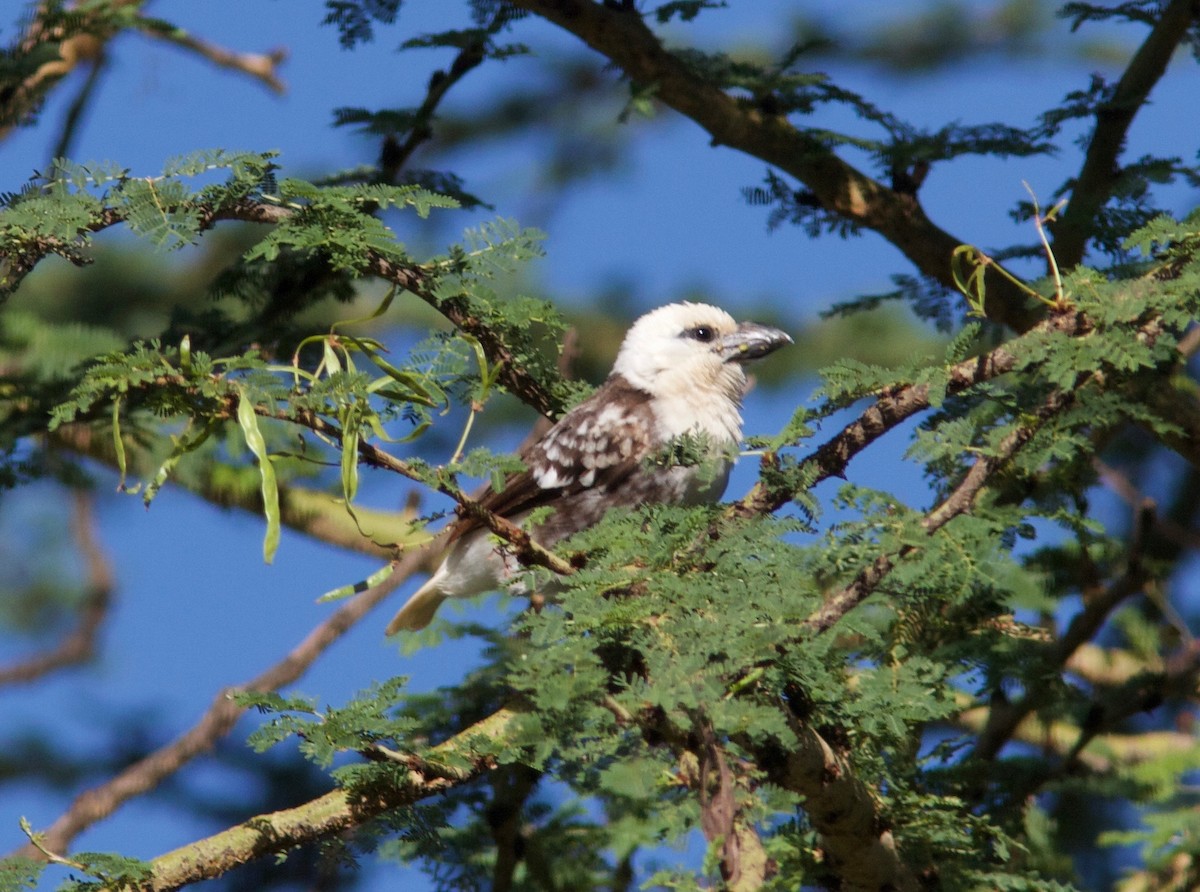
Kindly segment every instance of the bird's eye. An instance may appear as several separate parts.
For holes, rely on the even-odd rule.
[[[706,343],[713,341],[716,336],[716,331],[712,327],[706,326],[697,326],[684,332],[685,336]]]

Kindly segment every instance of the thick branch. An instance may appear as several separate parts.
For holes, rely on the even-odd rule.
[[[623,69],[633,81],[655,86],[655,96],[711,133],[713,144],[730,146],[787,172],[809,188],[824,208],[852,222],[875,231],[901,250],[919,270],[950,288],[954,286],[951,270],[951,255],[964,241],[935,226],[913,196],[893,191],[844,161],[819,140],[792,125],[785,117],[766,113],[751,103],[741,102],[697,74],[677,56],[665,49],[640,15],[588,0],[513,0],[515,5],[536,13],[573,34]],[[1022,332],[1035,324],[1039,315],[1011,282],[989,269],[986,284],[988,318]]]
[[[496,854],[491,892],[509,892],[513,889],[517,868],[523,859],[527,841],[524,823],[526,803],[541,777],[541,772],[523,765],[512,765],[492,772],[489,778],[494,794],[487,810],[487,819],[496,848]]]
[[[1119,172],[1117,160],[1123,148],[1127,132],[1136,114],[1145,103],[1150,92],[1163,75],[1172,56],[1200,11],[1194,0],[1172,0],[1163,10],[1159,19],[1135,54],[1118,83],[1110,100],[1097,109],[1095,129],[1090,140],[1083,165],[1073,187],[1071,201],[1054,226],[1054,255],[1060,267],[1069,268],[1082,262],[1087,241],[1094,231],[1096,215],[1109,198]]]
[[[952,288],[951,256],[965,240],[942,230],[928,218],[914,196],[890,189],[838,158],[834,152],[783,117],[764,112],[753,103],[741,101],[701,77],[664,46],[636,12],[588,0],[515,0],[515,5],[529,9],[571,33],[622,68],[636,82],[654,86],[657,98],[709,131],[716,145],[726,145],[769,163],[801,181],[829,212],[877,232],[899,248],[921,272]],[[1098,207],[1107,199],[1112,181],[1112,164],[1129,120],[1156,81],[1186,27],[1196,16],[1194,0],[1172,0],[1154,30],[1130,65],[1092,140],[1093,148],[1075,190],[1066,218],[1080,223],[1079,247],[1070,246],[1071,234],[1060,232],[1055,248],[1060,267],[1077,263]],[[1009,279],[989,267],[986,271],[986,317],[1022,333],[1037,324],[1042,315]],[[1200,464],[1200,408],[1192,397],[1180,401],[1159,387],[1150,393],[1156,410],[1193,436],[1163,436],[1163,442],[1193,462]]]
[[[519,712],[505,707],[430,750],[425,761],[438,764],[438,771],[427,774],[412,769],[403,783],[381,785],[358,794],[338,789],[300,806],[257,816],[222,832],[163,855],[153,860],[153,877],[138,888],[147,892],[168,892],[197,881],[214,878],[261,856],[283,852],[361,825],[383,813],[441,793],[474,778],[496,766],[490,752],[509,735]]]
[[[858,779],[848,758],[836,752],[822,736],[805,722],[789,716],[789,724],[798,741],[786,750],[765,754],[759,763],[772,782],[805,797],[804,809],[815,829],[819,832],[827,862],[841,881],[840,889],[856,892],[905,892],[919,888],[912,869],[902,860],[892,833],[880,820],[878,802],[870,789]]]
[[[839,878],[842,889],[863,892],[903,892],[917,888],[912,870],[902,859],[890,830],[883,826],[878,801],[870,788],[858,778],[848,757],[835,751],[817,731],[788,711],[788,721],[797,742],[788,748],[741,733],[731,738],[746,756],[749,775],[762,771],[769,781],[805,797],[804,809],[819,835],[831,869]],[[680,760],[680,776],[700,797],[703,831],[711,843],[724,834],[727,838],[721,854],[721,868],[727,882],[748,889],[758,888],[774,871],[751,818],[735,800],[735,781],[720,742],[693,729],[683,729],[657,708],[645,708],[634,714],[610,696],[603,701],[620,726],[638,726],[646,740],[658,745],[665,742]],[[703,725],[703,716],[694,717],[694,725]]]
[[[901,859],[889,831],[881,832],[878,804],[870,789],[856,776],[848,759],[835,753],[821,735],[789,712],[788,720],[798,742],[786,748],[742,733],[731,738],[747,757],[748,774],[764,773],[768,781],[805,796],[804,808],[821,836],[832,867],[848,889],[878,892],[914,889],[911,872]],[[610,695],[602,701],[620,726],[637,727],[650,745],[668,745],[679,760],[679,778],[699,795],[702,829],[710,844],[725,835],[720,864],[725,881],[749,889],[759,888],[775,871],[749,815],[737,804],[733,789],[734,779],[721,744],[712,733],[701,730],[707,723],[702,713],[694,714],[692,729],[681,727],[658,708],[644,707],[635,714]]]

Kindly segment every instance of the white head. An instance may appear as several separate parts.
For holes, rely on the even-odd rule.
[[[742,399],[747,385],[742,364],[793,341],[783,331],[750,322],[738,323],[727,312],[706,304],[667,304],[638,319],[626,335],[611,371],[652,397],[661,437],[674,437],[701,430],[718,443],[736,443],[742,436]]]
[[[737,323],[725,310],[706,304],[683,302],[663,306],[640,317],[627,332],[613,367],[613,374],[623,375],[631,384],[657,397],[696,390],[712,398],[724,398],[738,404],[744,394],[746,381],[742,363],[765,355],[793,340],[780,330],[752,323]]]

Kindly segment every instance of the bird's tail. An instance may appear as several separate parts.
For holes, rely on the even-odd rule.
[[[391,636],[402,630],[413,631],[423,629],[429,625],[441,604],[447,599],[440,589],[440,574],[436,574],[414,593],[400,610],[394,616],[386,629],[386,635]]]

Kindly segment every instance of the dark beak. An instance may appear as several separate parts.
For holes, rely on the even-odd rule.
[[[793,339],[784,331],[771,327],[750,322],[739,323],[736,331],[721,340],[721,355],[725,361],[745,362],[765,356],[785,345],[793,343]]]

